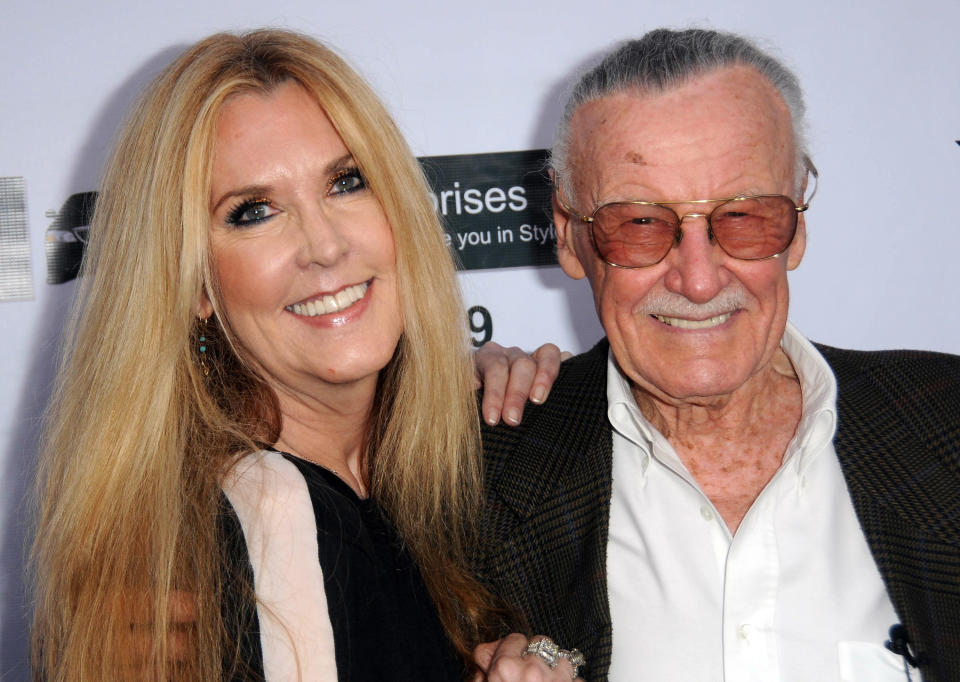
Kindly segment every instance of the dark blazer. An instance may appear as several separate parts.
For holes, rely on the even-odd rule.
[[[898,615],[906,630],[926,682],[960,681],[960,357],[915,351],[861,352],[818,346],[838,377],[838,428],[834,443],[858,518]],[[611,651],[611,621],[607,597],[606,551],[612,478],[612,432],[606,416],[606,369],[608,345],[604,339],[595,348],[564,363],[546,405],[528,407],[520,427],[483,427],[487,504],[481,524],[483,539],[478,568],[493,590],[524,615],[530,633],[548,634],[563,646],[583,650],[588,662],[580,674],[593,682],[607,679]]]

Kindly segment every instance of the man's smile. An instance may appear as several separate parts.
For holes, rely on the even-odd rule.
[[[650,315],[659,321],[669,326],[676,327],[681,329],[696,330],[712,328],[721,325],[731,318],[734,312],[729,312],[701,320],[694,320],[682,318],[672,317],[656,314]]]

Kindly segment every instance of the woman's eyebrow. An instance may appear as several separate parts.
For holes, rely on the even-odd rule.
[[[249,185],[238,189],[229,191],[223,194],[211,207],[211,213],[215,213],[223,203],[229,199],[236,197],[267,196],[271,193],[271,187],[268,185]]]

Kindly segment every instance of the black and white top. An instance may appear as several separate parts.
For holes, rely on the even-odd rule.
[[[262,674],[267,681],[386,680],[462,681],[465,671],[443,630],[417,567],[403,548],[395,531],[374,500],[361,498],[330,470],[284,453],[263,450],[240,459],[222,485],[236,518],[229,514],[222,527],[227,537],[242,537],[244,542],[227,542],[237,550],[239,562],[249,560],[258,603],[250,627],[259,633],[260,651],[251,651],[248,660],[254,668],[262,653]],[[258,638],[239,632],[241,641],[246,637],[254,648]],[[241,599],[236,593],[226,595],[226,601]]]

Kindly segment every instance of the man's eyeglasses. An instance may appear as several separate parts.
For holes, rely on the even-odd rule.
[[[642,268],[658,264],[683,237],[682,221],[689,218],[707,218],[709,237],[729,256],[743,260],[757,260],[776,257],[789,247],[795,236],[799,213],[806,211],[816,191],[816,186],[808,199],[799,205],[789,197],[782,195],[757,195],[715,199],[655,202],[638,200],[609,202],[596,208],[590,216],[582,215],[563,201],[559,188],[555,188],[558,203],[565,212],[589,225],[594,246],[601,258],[609,265],[626,268]],[[681,204],[706,204],[717,203],[710,212],[679,215],[671,206]],[[808,160],[808,169],[816,181],[818,172]]]

